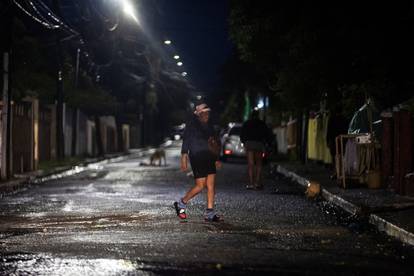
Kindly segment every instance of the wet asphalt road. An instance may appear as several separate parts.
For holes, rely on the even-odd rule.
[[[300,187],[285,180],[266,174],[265,189],[261,191],[248,191],[244,189],[246,177],[246,164],[242,162],[225,163],[218,175],[216,208],[223,216],[225,221],[220,223],[204,223],[202,214],[205,208],[206,194],[201,194],[190,203],[187,222],[180,222],[172,207],[172,202],[191,187],[193,179],[179,171],[179,147],[172,147],[167,150],[167,167],[139,166],[140,162],[148,162],[148,157],[137,158],[87,170],[77,175],[63,179],[51,181],[0,199],[0,275],[99,275],[210,274],[214,273],[233,274],[287,274],[310,275],[324,274],[353,275],[413,275],[414,262],[414,250],[376,232],[366,225],[347,221],[332,214],[336,211],[325,204],[306,199]]]

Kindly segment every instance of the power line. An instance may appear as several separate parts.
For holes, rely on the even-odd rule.
[[[33,1],[24,1],[24,3],[21,3],[16,0],[13,0],[13,3],[21,10],[33,20],[39,23],[43,26],[49,29],[57,29],[62,28],[62,29],[71,33],[75,35],[79,35],[79,33],[70,27],[60,19],[51,11],[49,7],[40,0],[38,0],[38,4],[40,4],[44,12],[45,10],[47,14],[55,23],[52,22],[41,12]],[[30,6],[32,11],[38,15],[34,15],[26,6]]]
[[[49,25],[52,25],[50,21],[49,21],[41,14],[31,0],[30,2],[29,0],[30,5],[35,12],[36,12],[38,16],[42,18],[46,23],[47,21]]]
[[[66,29],[74,34],[79,35],[79,33],[73,29],[64,22],[57,17],[45,3],[44,5],[44,2],[40,0],[37,0],[42,7],[47,11],[47,15],[49,16],[58,23],[62,26],[64,26]]]
[[[39,23],[45,27],[49,29],[57,29],[61,27],[58,25],[52,25],[49,23],[43,21],[37,17],[35,16],[22,6],[17,0],[13,0],[13,3],[21,10],[27,15],[33,19],[35,21]]]

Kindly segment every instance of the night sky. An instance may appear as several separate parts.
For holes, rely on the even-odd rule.
[[[229,10],[228,4],[226,0],[199,0],[195,1],[187,0],[156,0],[159,18],[151,18],[151,27],[161,37],[170,39],[173,43],[171,47],[175,53],[179,55],[184,65],[182,69],[188,72],[188,77],[191,83],[198,90],[207,95],[219,87],[219,71],[221,66],[230,54],[232,46],[228,36],[228,29],[227,18]]]
[[[184,71],[188,73],[187,79],[197,92],[208,95],[220,88],[220,69],[230,55],[233,47],[228,34],[228,24],[229,4],[227,0],[130,0],[138,17],[141,22],[137,25],[122,12],[117,16],[121,16],[121,21],[129,22],[130,30],[136,29],[136,33],[123,32],[124,35],[140,35],[140,32],[146,33],[149,39],[144,43],[150,43],[157,48],[161,48],[166,56],[171,58],[171,63],[176,71],[180,73]],[[112,56],[111,44],[105,42],[105,38],[110,37],[110,33],[101,28],[101,19],[118,13],[111,9],[110,0],[99,2],[91,1],[84,5],[78,4],[87,2],[68,0],[60,0],[63,20],[83,31],[82,35],[86,42],[87,50],[95,52],[93,63],[102,64],[108,64]],[[92,14],[92,24],[88,23],[86,28],[79,11],[85,11],[86,7],[90,7]],[[22,13],[23,17],[29,25],[42,30],[49,34],[47,30]],[[180,56],[184,66],[180,67],[176,66],[173,58],[175,54]],[[171,39],[172,45],[166,45],[161,42],[165,39]],[[51,0],[44,0],[49,7],[53,7]]]

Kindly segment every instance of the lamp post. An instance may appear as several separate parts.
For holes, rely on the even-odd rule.
[[[57,129],[56,134],[57,156],[58,159],[63,159],[65,153],[64,144],[65,146],[64,139],[64,118],[63,111],[64,113],[63,104],[63,74],[62,70],[63,66],[63,62],[61,42],[61,38],[59,32],[61,30],[56,30],[55,36],[57,55],[57,65],[56,76],[57,86],[56,101],[57,101],[56,120],[57,120],[56,125]],[[61,18],[60,7],[60,0],[53,0],[53,4],[54,12]]]
[[[120,0],[122,5],[123,12],[130,17],[137,23],[139,23],[139,21],[136,15],[134,6],[133,6],[129,0]]]
[[[73,115],[72,120],[72,130],[73,128],[72,135],[72,150],[71,154],[72,156],[76,156],[77,155],[78,141],[78,137],[79,117],[79,110],[75,109],[72,115]],[[79,69],[79,67],[80,53],[81,51],[78,47],[76,55],[75,80],[74,87],[76,90],[78,86]]]
[[[79,68],[79,64],[80,54],[81,50],[79,48],[77,49],[76,60],[75,76],[75,88],[77,88],[78,84]]]
[[[10,177],[12,173],[11,170],[11,158],[12,152],[11,145],[12,147],[11,138],[11,119],[12,115],[11,104],[12,92],[10,82],[11,78],[10,67],[10,58],[12,58],[12,31],[14,12],[14,5],[8,0],[6,4],[6,11],[2,18],[2,28],[5,40],[2,44],[2,56],[3,62],[2,66],[3,76],[2,99],[3,105],[1,112],[1,118],[2,122],[1,127],[1,141],[0,145],[1,163],[1,179],[6,179]]]

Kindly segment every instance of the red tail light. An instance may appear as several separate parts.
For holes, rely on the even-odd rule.
[[[265,158],[266,155],[263,151],[262,156],[262,158]]]
[[[225,155],[229,155],[233,153],[232,152],[231,150],[225,150],[224,153]]]

